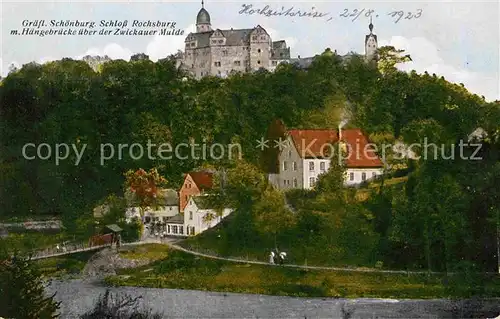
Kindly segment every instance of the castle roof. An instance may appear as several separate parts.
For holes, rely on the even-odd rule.
[[[210,24],[210,16],[207,10],[203,8],[201,8],[197,15],[196,23],[199,24]]]
[[[209,46],[210,42],[210,38],[215,31],[221,32],[226,40],[225,46],[237,46],[248,45],[250,42],[250,34],[255,29],[236,29],[224,30],[216,29],[218,30],[213,30],[205,32],[197,33],[191,33],[189,36],[193,37],[197,42],[197,47],[200,48]]]

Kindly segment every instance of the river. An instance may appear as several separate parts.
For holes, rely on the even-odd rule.
[[[327,298],[301,298],[259,295],[197,291],[188,290],[122,287],[110,288],[113,293],[125,293],[134,297],[139,296],[143,297],[141,304],[163,314],[165,318],[315,318],[343,318],[341,308],[353,310],[351,319],[364,318],[368,319],[377,318],[453,318],[452,310],[456,304],[446,300],[397,300],[359,299],[351,300]],[[81,314],[91,309],[96,297],[105,291],[106,287],[101,285],[80,280],[67,280],[65,281],[54,281],[47,289],[49,293],[57,292],[56,299],[62,301],[61,308],[61,318],[76,319]],[[500,315],[500,299],[484,301],[481,307],[473,306],[476,318],[493,318]],[[463,318],[466,314],[458,312],[456,318]]]

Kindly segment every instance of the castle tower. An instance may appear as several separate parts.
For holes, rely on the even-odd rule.
[[[198,13],[197,15],[196,24],[197,33],[207,32],[212,30],[211,27],[210,16],[208,12],[204,7],[204,1],[202,0],[202,7]]]
[[[376,35],[372,33],[373,29],[373,25],[370,17],[370,21],[369,28],[370,32],[365,38],[365,57],[367,61],[370,61],[376,59],[376,55],[378,47],[377,35]]]

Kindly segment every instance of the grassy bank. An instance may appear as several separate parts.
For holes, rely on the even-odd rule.
[[[350,298],[361,297],[384,298],[427,298],[468,297],[472,294],[482,293],[482,295],[493,297],[500,295],[500,281],[498,277],[487,281],[484,287],[471,287],[466,285],[452,284],[445,286],[442,279],[436,276],[369,273],[314,270],[303,270],[283,267],[234,263],[198,257],[184,253],[180,251],[158,252],[158,248],[143,246],[128,253],[136,259],[141,255],[140,249],[149,256],[162,254],[168,256],[147,266],[119,271],[117,275],[106,278],[107,284],[118,286],[134,286],[160,288],[190,289],[199,290],[307,297],[343,297]]]

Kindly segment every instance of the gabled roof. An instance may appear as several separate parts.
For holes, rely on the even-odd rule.
[[[203,189],[211,189],[213,186],[213,173],[205,171],[199,171],[197,172],[189,172],[188,174],[193,180],[198,187],[198,188]]]
[[[160,196],[158,200],[160,206],[176,206],[178,205],[178,201],[179,199],[177,191],[173,189],[163,189],[159,191],[159,196]]]
[[[114,232],[119,232],[123,230],[119,227],[119,226],[115,224],[110,224],[112,225],[106,225],[106,229],[107,228]]]
[[[159,189],[158,192],[157,202],[158,206],[177,206],[178,204],[178,194],[176,190],[172,189]],[[129,191],[125,192],[125,197],[127,202],[127,206],[130,207],[134,207],[138,205],[138,202],[134,194]]]
[[[213,203],[210,199],[208,195],[203,195],[205,196],[193,196],[192,199],[198,208],[198,209],[202,210],[213,209],[215,205]]]
[[[291,138],[301,158],[329,158],[331,151],[338,151],[331,146],[339,141],[338,130],[324,129],[310,130],[289,130],[288,134]],[[346,160],[346,167],[352,168],[384,167],[382,162],[373,149],[366,147],[369,143],[368,139],[360,129],[343,129],[341,141],[349,146],[350,154]]]

